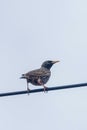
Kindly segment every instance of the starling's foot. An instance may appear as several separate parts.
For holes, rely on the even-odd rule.
[[[30,89],[28,87],[27,90],[28,96],[30,92]]]
[[[44,87],[44,91],[45,93],[48,92],[48,89],[45,85]]]

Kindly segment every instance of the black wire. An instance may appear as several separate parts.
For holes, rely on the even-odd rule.
[[[74,88],[79,87],[86,87],[87,85],[87,83],[78,83],[80,84],[75,84],[69,85],[59,86],[47,88],[47,91],[59,90],[64,89]],[[0,97],[9,96],[19,95],[24,94],[28,94],[28,91],[18,91],[14,92],[10,92],[4,93],[0,93]],[[43,89],[33,89],[35,90],[30,90],[29,94],[30,93],[33,93],[42,92],[45,90]]]

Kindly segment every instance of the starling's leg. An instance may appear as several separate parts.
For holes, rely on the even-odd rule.
[[[39,77],[38,82],[38,83],[44,87],[44,92],[45,92],[49,91],[46,89],[49,89],[45,86],[44,85]]]
[[[44,89],[44,92],[48,92],[48,88],[47,87],[43,85]]]
[[[28,95],[30,91],[28,81],[27,82],[27,89]]]

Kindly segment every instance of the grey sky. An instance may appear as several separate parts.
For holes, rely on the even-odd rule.
[[[63,1],[51,0],[31,0],[33,1],[25,0],[4,0],[0,2],[0,62],[0,92],[4,92],[20,90],[26,90],[26,80],[20,80],[19,78],[21,74],[33,69],[39,68],[43,61],[49,59],[62,61],[58,64],[55,64],[52,69],[52,75],[47,85],[48,87],[53,86],[68,84],[81,83],[87,81],[87,76],[86,72],[87,68],[87,63],[86,59],[87,53],[87,0],[69,0]],[[74,89],[58,91],[54,92],[49,92],[46,94],[42,93],[32,94],[29,96],[26,95],[10,97],[0,98],[0,129],[3,130],[36,130],[47,130],[45,129],[54,130],[87,130],[87,88],[77,88],[79,89]],[[29,85],[31,89],[35,89],[36,86]]]

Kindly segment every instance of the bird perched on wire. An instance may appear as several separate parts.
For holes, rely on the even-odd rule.
[[[51,75],[51,71],[50,70],[53,65],[54,64],[60,61],[52,61],[48,60],[48,61],[43,62],[41,66],[41,68],[34,70],[31,71],[27,73],[21,75],[23,76],[20,78],[26,79],[27,83],[27,91],[29,92],[30,91],[29,87],[29,83],[30,83],[37,86],[43,86],[44,88],[44,93],[47,89],[47,87],[43,84],[46,84],[49,79]]]

